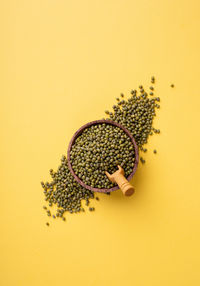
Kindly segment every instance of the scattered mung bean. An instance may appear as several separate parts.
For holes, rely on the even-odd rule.
[[[140,156],[140,160],[143,165],[146,161],[141,157]]]
[[[145,152],[147,150],[142,146],[147,143],[149,136],[154,133],[158,134],[161,130],[153,128],[153,120],[156,115],[156,110],[161,107],[155,102],[160,102],[160,97],[153,97],[149,98],[142,85],[138,88],[143,91],[137,95],[137,90],[131,90],[131,97],[127,100],[117,98],[117,105],[113,105],[113,112],[105,111],[109,119],[119,123],[126,127],[135,139],[136,142],[139,148]],[[56,172],[50,169],[50,174],[52,178],[52,182],[40,182],[44,191],[45,199],[50,205],[57,205],[57,214],[52,216],[54,218],[59,217],[64,218],[63,215],[65,212],[74,213],[86,211],[81,207],[83,199],[88,207],[89,203],[89,200],[94,198],[94,193],[91,191],[86,189],[79,185],[69,171],[67,159],[65,156],[62,156],[61,163]],[[90,175],[91,165],[87,163],[87,168]],[[155,77],[151,76],[151,83],[155,84]],[[141,156],[140,160],[144,165],[145,161]],[[47,215],[51,216],[51,211],[48,210]],[[85,175],[81,173],[81,176],[85,176],[85,181],[87,181]],[[101,155],[100,160],[96,162],[101,164]],[[149,92],[152,97],[154,92]],[[120,97],[124,98],[123,92]],[[105,194],[110,195],[110,191]],[[173,83],[170,87],[174,87]],[[45,224],[49,226],[49,222]],[[92,158],[93,154],[90,154]],[[44,205],[46,211],[47,209]],[[102,182],[100,182],[101,186]]]

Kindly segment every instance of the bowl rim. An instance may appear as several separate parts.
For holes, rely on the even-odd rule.
[[[103,188],[101,189],[92,187],[84,183],[75,173],[72,167],[70,157],[70,153],[72,146],[73,145],[75,141],[85,129],[93,125],[102,124],[108,124],[116,126],[122,129],[130,138],[134,146],[135,152],[135,160],[133,169],[131,173],[127,178],[128,181],[130,181],[135,173],[138,165],[139,160],[139,156],[138,147],[133,136],[131,134],[125,127],[118,123],[108,119],[100,119],[102,120],[97,120],[89,122],[85,124],[76,131],[72,137],[72,138],[69,144],[67,152],[67,156],[68,166],[71,173],[76,181],[83,187],[91,191],[103,193],[108,193],[119,189],[119,187],[117,186],[107,189],[109,188]]]

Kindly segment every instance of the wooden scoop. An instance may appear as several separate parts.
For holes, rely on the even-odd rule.
[[[117,183],[122,192],[125,196],[131,196],[135,191],[133,187],[124,176],[124,171],[122,167],[118,165],[118,170],[111,175],[107,171],[105,172],[110,181],[114,183]]]

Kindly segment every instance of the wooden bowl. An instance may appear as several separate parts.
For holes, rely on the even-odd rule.
[[[139,154],[137,145],[133,137],[129,131],[124,127],[120,124],[110,120],[106,120],[102,119],[104,120],[98,120],[90,122],[84,125],[76,131],[71,140],[69,144],[67,153],[68,165],[70,171],[73,176],[78,183],[85,188],[92,191],[97,192],[106,193],[114,191],[119,189],[119,187],[117,186],[110,188],[105,188],[99,189],[101,188],[95,188],[85,184],[75,173],[72,168],[70,156],[70,153],[72,146],[77,138],[78,138],[83,131],[85,129],[93,125],[102,124],[104,123],[116,126],[122,129],[130,138],[134,146],[135,152],[135,160],[133,169],[131,173],[127,178],[127,179],[129,182],[135,173],[138,165],[139,158]]]

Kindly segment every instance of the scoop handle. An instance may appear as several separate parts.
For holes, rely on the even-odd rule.
[[[134,188],[128,181],[124,176],[125,175],[118,173],[120,174],[116,174],[115,179],[115,181],[118,185],[122,192],[125,196],[130,196],[135,192]]]
[[[128,181],[124,176],[124,171],[122,167],[118,165],[118,170],[112,174],[109,174],[107,171],[105,172],[110,181],[113,182],[117,183],[122,192],[125,196],[130,196],[135,192],[134,188]]]

